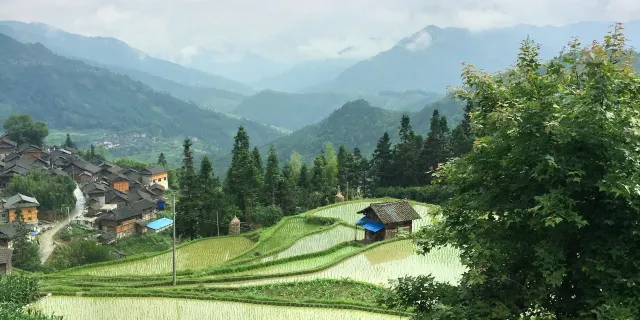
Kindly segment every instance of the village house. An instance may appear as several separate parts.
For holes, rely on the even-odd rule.
[[[148,190],[152,192],[155,196],[160,198],[164,196],[165,190],[165,189],[162,185],[155,183],[148,188]]]
[[[124,193],[128,193],[130,189],[130,183],[129,179],[125,176],[121,174],[116,173],[112,173],[104,177],[105,181],[107,181],[110,185],[112,187],[115,189]]]
[[[1,136],[0,137],[0,160],[4,160],[5,157],[9,154],[13,152],[17,148],[17,144],[15,141],[11,140],[5,135]]]
[[[10,275],[12,272],[12,259],[13,249],[1,248],[0,249],[0,275]]]
[[[109,244],[114,243],[117,238],[117,234],[114,232],[105,232],[97,236],[97,241],[98,241],[103,244]]]
[[[142,185],[149,186],[156,183],[162,186],[166,189],[168,189],[168,170],[160,165],[157,165],[150,168],[147,168],[140,171],[141,176],[142,180]]]
[[[142,219],[142,212],[139,212],[126,205],[122,205],[115,209],[111,210],[100,216],[99,222],[102,232],[114,232],[117,238],[119,238],[132,235],[136,233],[136,221]]]
[[[19,153],[23,156],[33,158],[48,158],[49,155],[45,152],[39,147],[31,144],[25,143],[18,146],[17,151]]]
[[[140,200],[133,202],[129,203],[130,207],[137,212],[141,212],[142,214],[142,218],[143,220],[147,220],[156,218],[156,208],[157,206],[155,202],[150,201],[146,199],[140,199]]]
[[[31,168],[24,168],[17,165],[16,165],[12,167],[4,170],[0,175],[0,188],[2,189],[6,189],[8,185],[9,182],[14,175],[19,175],[24,176],[28,175],[31,170]]]
[[[83,186],[82,190],[86,198],[95,199],[99,204],[101,206],[105,204],[105,198],[107,190],[107,186],[101,183],[94,182],[90,182]]]
[[[399,201],[383,203],[375,203],[358,212],[365,215],[355,223],[365,229],[365,241],[372,242],[393,238],[402,230],[409,233],[412,233],[412,220],[421,219],[420,215],[416,212],[407,200],[399,200]]]
[[[73,178],[77,182],[81,182],[82,177],[87,174],[80,175],[85,172],[93,177],[95,175],[102,169],[98,167],[83,160],[77,158],[72,160],[72,161],[62,169]]]
[[[12,248],[13,246],[13,242],[15,239],[17,234],[16,227],[16,223],[10,223],[0,226],[0,248]]]
[[[125,204],[129,201],[129,197],[125,194],[124,193],[113,188],[110,188],[106,191],[105,196],[105,204],[116,204],[118,205]]]
[[[17,218],[17,210],[21,210],[22,220],[33,229],[38,225],[38,212],[37,208],[39,204],[35,198],[19,194],[13,195],[15,196],[0,200],[0,222],[14,222]]]

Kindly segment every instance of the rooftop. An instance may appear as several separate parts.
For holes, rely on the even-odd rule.
[[[109,211],[105,214],[100,217],[100,220],[113,221],[120,221],[129,219],[141,215],[141,213],[135,210],[128,206],[124,205],[125,206],[119,206],[115,209]]]
[[[4,208],[8,208],[10,209],[15,208],[28,207],[39,206],[39,203],[35,198],[23,195],[19,193],[15,195],[8,198],[4,199],[6,203],[5,202]]]
[[[385,224],[409,221],[421,219],[420,215],[416,212],[407,200],[399,200],[399,201],[383,203],[373,203],[368,207],[358,212],[359,213],[364,214],[370,211],[377,215],[381,222]]]
[[[173,220],[166,218],[162,218],[147,224],[147,228],[155,230],[158,230],[173,224]]]
[[[141,170],[141,172],[142,174],[151,175],[157,174],[164,173],[168,172],[168,170],[162,166],[158,165],[155,165],[155,166]]]

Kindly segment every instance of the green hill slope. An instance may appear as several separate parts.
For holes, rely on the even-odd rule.
[[[166,94],[157,92],[140,82],[131,80],[129,77],[112,73],[104,69],[91,66],[79,61],[69,59],[56,55],[40,44],[24,44],[0,33],[0,117],[5,117],[13,113],[27,113],[35,119],[44,120],[52,129],[79,130],[104,130],[115,133],[138,132],[160,137],[178,137],[191,136],[207,142],[211,149],[230,150],[238,125],[244,125],[257,143],[265,143],[281,135],[277,131],[248,120],[230,118],[222,114],[204,110],[194,104],[190,104]]]

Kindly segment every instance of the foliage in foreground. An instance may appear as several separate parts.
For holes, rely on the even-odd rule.
[[[640,267],[638,207],[640,203],[640,126],[640,78],[632,68],[620,25],[600,44],[595,42],[583,50],[577,40],[571,43],[568,50],[552,61],[541,63],[538,57],[538,46],[529,41],[524,41],[515,67],[500,75],[493,76],[467,68],[464,75],[465,89],[459,94],[472,105],[472,126],[476,141],[471,153],[446,165],[440,175],[452,189],[454,197],[446,207],[443,223],[422,233],[419,243],[425,251],[449,242],[462,250],[461,259],[469,268],[458,289],[434,287],[432,279],[420,278],[405,280],[399,293],[413,292],[412,287],[428,287],[436,303],[422,305],[425,298],[413,293],[402,297],[417,307],[419,319],[517,319],[521,317],[543,319],[637,319],[640,315]]]
[[[23,320],[60,320],[63,318],[45,315],[38,311],[34,310],[23,309],[23,307],[37,300],[39,292],[39,287],[37,279],[31,277],[19,276],[0,276],[0,319]]]

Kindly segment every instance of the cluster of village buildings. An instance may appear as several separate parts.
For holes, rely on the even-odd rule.
[[[73,148],[41,147],[28,144],[20,145],[5,136],[0,136],[0,189],[5,189],[12,178],[17,175],[25,176],[34,169],[42,169],[52,175],[69,175],[79,186],[85,198],[85,207],[81,215],[74,217],[72,222],[87,228],[99,230],[97,240],[103,243],[112,243],[119,238],[135,234],[142,234],[161,231],[169,227],[174,221],[167,219],[156,219],[156,213],[165,207],[164,193],[168,186],[168,170],[158,165],[140,170],[129,168],[122,168],[107,162],[91,162],[83,160]],[[17,194],[0,198],[0,274],[10,271],[10,251],[17,234],[17,214],[19,209],[21,218],[30,233],[31,238],[35,237],[41,230],[38,214],[39,201],[30,195]]]

